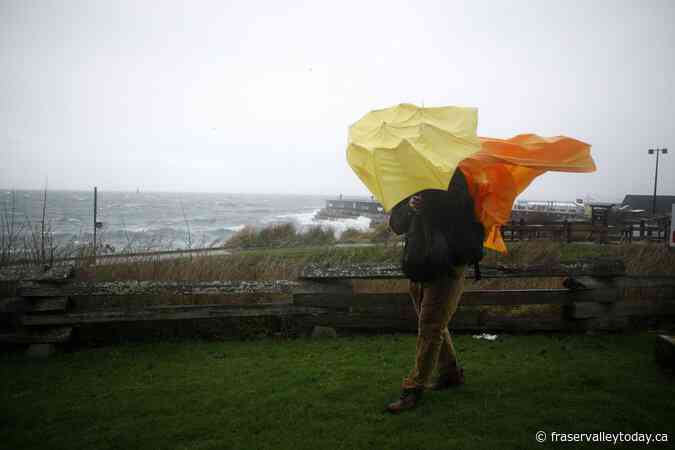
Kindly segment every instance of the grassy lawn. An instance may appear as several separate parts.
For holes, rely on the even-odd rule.
[[[428,393],[419,409],[394,417],[384,413],[384,405],[398,395],[398,384],[412,363],[415,336],[344,337],[332,340],[274,340],[211,342],[175,342],[126,345],[61,354],[45,361],[27,360],[17,356],[0,356],[0,447],[4,449],[264,449],[372,449],[504,449],[549,448],[534,441],[537,430],[565,432],[667,432],[675,439],[675,382],[673,376],[661,371],[653,361],[654,335],[563,335],[501,336],[495,343],[459,335],[455,341],[466,372],[467,385],[449,392]]]

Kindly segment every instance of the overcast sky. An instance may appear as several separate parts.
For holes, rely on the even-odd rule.
[[[189,1],[50,1],[0,0],[0,189],[40,189],[48,178],[49,189],[89,189],[96,185],[108,190],[154,190],[270,193],[363,194],[367,192],[346,162],[347,127],[369,110],[409,102],[430,106],[455,105],[479,107],[478,135],[503,138],[530,131],[546,136],[564,134],[590,143],[599,171],[593,174],[544,174],[520,198],[568,200],[589,195],[598,200],[618,200],[628,193],[652,193],[655,157],[646,155],[648,147],[669,147],[671,153],[661,158],[659,192],[675,194],[675,1],[426,1]]]

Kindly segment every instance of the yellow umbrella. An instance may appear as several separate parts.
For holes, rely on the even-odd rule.
[[[475,203],[475,214],[486,230],[485,247],[506,253],[500,229],[510,218],[512,205],[518,195],[538,176],[548,171],[577,172],[592,172],[597,169],[590,153],[591,145],[566,136],[542,137],[532,134],[522,134],[506,140],[476,136],[477,112],[475,108],[454,107],[420,108],[410,104],[402,104],[394,107],[370,112],[350,128],[347,155],[349,164],[377,200],[389,211],[404,198],[426,189],[446,189],[455,170],[459,167],[466,177],[470,193]]]
[[[373,195],[383,206],[387,212],[403,199],[425,189],[435,189],[446,190],[454,172],[462,160],[477,153],[482,147],[476,132],[477,126],[477,108],[450,107],[420,108],[411,104],[401,104],[391,108],[372,111],[350,127],[347,154],[348,163]]]

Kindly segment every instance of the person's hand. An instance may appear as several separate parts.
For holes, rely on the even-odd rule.
[[[418,194],[416,194],[411,197],[409,201],[409,205],[411,209],[415,212],[419,212],[421,210],[423,203],[422,196]]]

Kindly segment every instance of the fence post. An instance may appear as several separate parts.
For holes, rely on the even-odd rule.
[[[564,224],[564,238],[567,244],[571,242],[571,232],[570,221],[569,223],[567,219],[565,219]]]
[[[626,272],[625,264],[621,261],[608,261],[606,266],[599,260],[588,275],[574,276],[565,281],[564,285],[573,291],[568,309],[570,318],[579,321],[580,329],[593,330],[619,330],[624,328],[629,324],[628,317],[616,315],[615,304],[623,299],[624,291],[621,287],[621,277],[625,276]]]
[[[640,240],[644,240],[645,236],[645,220],[643,219],[641,219],[640,224]]]

